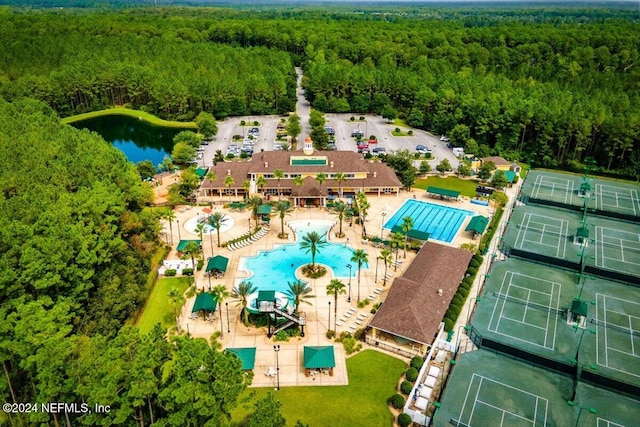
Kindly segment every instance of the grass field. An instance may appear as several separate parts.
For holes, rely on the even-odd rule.
[[[281,413],[286,417],[287,425],[293,426],[299,420],[304,424],[316,427],[353,426],[390,426],[393,422],[393,417],[387,406],[386,400],[395,393],[398,380],[407,366],[403,361],[372,350],[366,350],[346,360],[349,379],[349,386],[290,387],[275,391],[271,388],[249,389],[241,396],[238,407],[232,412],[232,425],[237,426],[253,409],[255,402],[270,392],[275,393],[276,398],[282,403]]]
[[[197,129],[195,122],[188,122],[168,121],[146,112],[120,107],[116,107],[108,109],[85,113],[64,118],[61,121],[66,124],[68,124],[87,119],[104,116],[113,115],[124,115],[140,119],[151,124],[159,126]]]
[[[430,176],[425,179],[417,179],[413,187],[425,190],[430,186],[456,191],[459,191],[462,195],[470,197],[476,197],[476,187],[479,183],[478,181],[470,179],[462,179],[455,177],[448,177]]]
[[[168,328],[174,326],[174,313],[169,303],[168,294],[171,289],[175,287],[184,292],[189,285],[189,278],[183,277],[178,278],[166,278],[158,279],[138,320],[137,325],[142,333],[145,334],[152,330],[153,326],[157,323],[161,324],[163,328]]]

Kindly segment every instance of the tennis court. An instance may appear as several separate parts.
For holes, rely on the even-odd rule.
[[[557,333],[558,318],[561,313],[560,298],[562,287],[559,283],[530,276],[511,271],[507,271],[503,278],[499,291],[492,294],[496,297],[488,327],[489,331],[550,350],[554,350]]]
[[[598,417],[597,420],[597,427],[624,427],[624,425],[616,423],[617,422],[610,421],[600,417]]]
[[[596,355],[597,364],[607,368],[640,378],[640,304],[633,301],[599,293],[596,296],[596,313],[593,322],[596,326],[596,336],[597,340]]]
[[[518,249],[547,254],[554,257],[564,259],[566,255],[566,247],[569,236],[569,223],[567,220],[531,213],[525,213],[521,223],[516,225],[518,229],[514,247]]]
[[[575,192],[574,187],[575,177],[567,178],[555,175],[537,175],[533,181],[530,197],[536,199],[550,200],[567,205],[572,205],[574,194]]]
[[[640,199],[638,195],[638,190],[633,188],[626,188],[609,184],[595,184],[595,196],[594,201],[595,205],[595,209],[606,211],[614,211],[629,214],[635,216],[639,216],[640,212]]]
[[[489,425],[494,426],[547,426],[549,403],[546,398],[502,382],[477,374],[473,374],[466,393],[458,418],[450,421],[455,426]]]
[[[640,234],[612,228],[597,226],[595,229],[595,260],[596,266],[602,268],[610,270],[629,271],[640,271]]]

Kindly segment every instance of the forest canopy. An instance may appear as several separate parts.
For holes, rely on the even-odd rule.
[[[261,8],[254,10],[199,8],[127,9],[97,12],[51,11],[28,13],[21,10],[0,14],[0,38],[11,41],[0,52],[0,94],[8,100],[32,97],[45,101],[62,116],[123,104],[172,119],[191,120],[203,110],[221,119],[229,115],[285,113],[295,108],[295,64],[303,67],[305,74],[303,85],[313,106],[327,112],[380,112],[390,105],[413,126],[437,133],[454,134],[457,143],[476,155],[495,154],[544,166],[578,168],[587,157],[594,157],[602,170],[614,170],[634,177],[640,170],[640,114],[636,107],[640,100],[640,35],[637,16],[625,9],[605,9],[596,5],[591,9],[546,10],[537,14],[534,9],[475,10],[430,8],[406,8],[386,15],[362,8],[358,13],[338,8],[330,12],[317,9]]]

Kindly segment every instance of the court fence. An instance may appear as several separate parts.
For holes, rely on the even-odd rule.
[[[531,204],[545,206],[549,206],[564,209],[580,212],[583,212],[583,206],[569,204],[556,201],[538,198],[533,198],[529,196],[522,196],[521,201],[526,204]],[[588,208],[587,210],[588,214],[601,217],[619,219],[635,223],[640,222],[640,216],[614,211],[600,209]]]
[[[564,361],[551,358],[528,352],[520,348],[482,336],[471,324],[470,326],[469,337],[477,347],[487,349],[524,362],[534,366],[541,367],[565,375],[573,377],[577,377],[578,365],[569,361]],[[614,392],[626,395],[635,399],[640,398],[640,385],[636,385],[620,380],[603,375],[601,371],[581,370],[580,380],[589,384],[595,387],[604,387]]]
[[[581,270],[580,263],[528,251],[511,247],[503,242],[500,250],[507,256],[511,256],[555,267],[560,267],[578,272]],[[614,270],[605,269],[601,267],[586,265],[584,271],[585,273],[603,278],[603,279],[617,281],[629,285],[640,287],[640,271],[636,274]]]

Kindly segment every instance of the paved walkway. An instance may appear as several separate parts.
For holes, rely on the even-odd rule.
[[[246,328],[239,319],[240,308],[235,300],[225,301],[222,324],[217,313],[213,321],[195,320],[188,318],[195,298],[190,298],[184,306],[180,325],[193,336],[209,339],[213,332],[222,329],[223,335],[220,341],[223,347],[257,347],[253,386],[274,386],[276,379],[265,375],[270,367],[276,368],[276,355],[272,346],[279,343],[280,386],[348,384],[344,350],[340,344],[326,338],[329,316],[334,324],[334,297],[326,295],[326,287],[332,276],[309,281],[314,291],[313,306],[305,305],[301,308],[306,315],[305,337],[277,343],[266,337],[266,328]],[[274,245],[288,242],[277,237],[281,230],[280,221],[277,217],[272,219],[270,232],[257,242],[234,251],[216,247],[216,234],[211,237],[204,234],[202,243],[205,258],[219,254],[229,258],[228,270],[221,279],[211,279],[211,287],[221,283],[231,292],[237,279],[248,277],[248,272],[237,269],[240,257],[255,256],[261,251],[273,249]],[[392,279],[387,281],[387,287],[383,286],[384,265],[380,263],[376,280],[376,259],[381,250],[361,240],[362,228],[358,225],[349,226],[346,220],[343,224],[344,238],[338,239],[333,236],[329,237],[330,242],[348,243],[355,249],[363,249],[368,253],[370,268],[361,272],[361,299],[374,294],[373,304],[385,300]],[[471,210],[483,215],[492,215],[493,208],[471,204],[468,200],[449,202],[430,199],[423,190],[415,190],[410,193],[402,192],[400,196],[367,197],[371,205],[366,224],[369,233],[378,235],[381,230],[384,211],[387,220],[408,198],[415,198],[429,202]],[[234,226],[227,231],[220,233],[221,242],[238,237],[249,231],[250,212],[232,212],[218,205],[212,207],[180,206],[176,209],[177,223],[173,222],[172,250],[166,259],[177,259],[175,248],[180,239],[199,239],[197,235],[187,231],[183,225],[194,216],[208,215],[204,208],[223,212],[234,220]],[[302,366],[303,346],[335,345],[336,351],[336,366],[333,376],[319,374],[313,377],[305,377]],[[363,328],[371,318],[372,303],[359,310],[356,299],[357,274],[355,268],[352,284],[352,303],[347,303],[345,294],[338,297],[338,319],[344,316],[350,308],[358,310],[343,324],[337,328],[339,334],[351,326]],[[297,208],[286,218],[286,222],[301,220],[326,220],[337,221],[334,215],[327,210],[315,208]],[[393,266],[387,269],[395,277],[400,276],[416,254],[409,252],[405,261],[401,250],[398,258],[404,261],[395,272]],[[451,245],[457,247],[464,243],[479,243],[470,239],[470,234],[462,229]],[[195,277],[196,285],[199,290],[209,289],[209,279],[201,271]],[[359,314],[367,316],[359,326],[355,322]],[[170,234],[170,227],[166,223],[163,232]],[[374,293],[375,289],[383,289],[379,296]],[[387,238],[389,231],[384,229],[383,235]],[[331,311],[329,315],[329,301],[331,301]],[[226,197],[220,202],[229,202]],[[258,277],[252,280],[257,285]],[[337,232],[337,224],[333,230]]]

